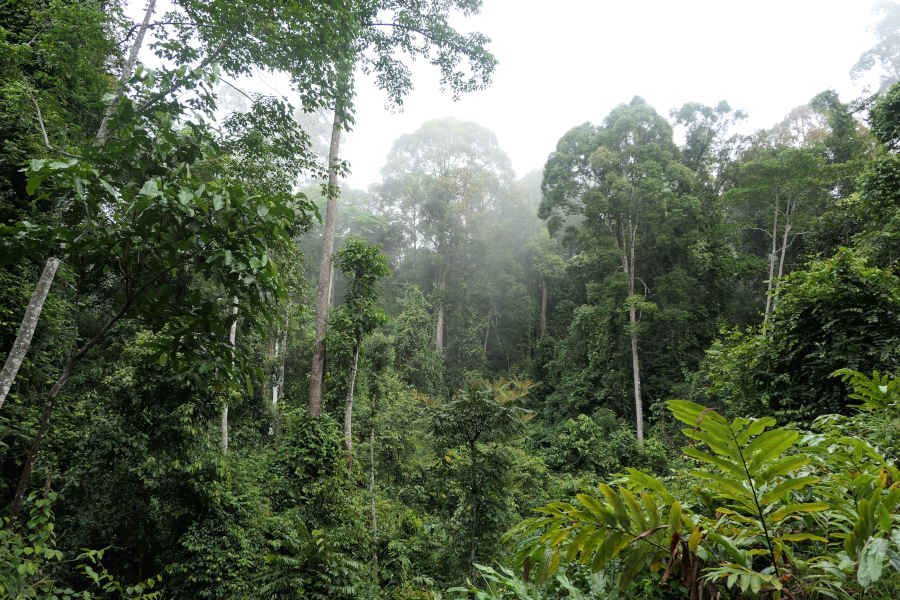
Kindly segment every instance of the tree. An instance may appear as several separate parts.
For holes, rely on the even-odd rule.
[[[880,21],[874,28],[874,32],[878,41],[876,45],[862,54],[851,70],[852,79],[860,79],[866,72],[876,71],[880,79],[878,92],[882,92],[900,79],[900,4],[889,0],[883,0],[877,3],[874,10],[882,15]]]
[[[504,336],[505,324],[525,317],[525,331],[529,326],[527,313],[516,307],[530,308],[527,292],[522,285],[521,266],[512,253],[527,240],[527,228],[520,226],[524,208],[510,191],[514,178],[509,161],[490,131],[474,123],[447,119],[425,123],[418,131],[395,141],[382,172],[383,182],[379,190],[383,214],[403,224],[405,245],[398,259],[398,271],[422,289],[431,288],[430,301],[434,311],[431,342],[435,351],[443,356],[449,380],[456,386],[462,381],[466,370],[485,369],[489,353],[496,362],[508,366],[513,344],[522,345],[517,335]]]
[[[385,257],[378,248],[367,245],[364,241],[350,238],[346,241],[344,248],[337,253],[338,266],[348,279],[348,288],[342,305],[334,317],[334,326],[350,338],[353,356],[345,404],[344,427],[344,439],[348,465],[352,463],[352,413],[355,383],[358,369],[360,348],[363,338],[386,321],[386,315],[377,303],[379,294],[378,285],[379,280],[389,274]]]
[[[310,225],[313,207],[303,197],[271,189],[264,193],[241,184],[239,172],[211,170],[209,165],[221,159],[221,149],[212,131],[200,121],[176,124],[170,115],[157,111],[155,120],[134,123],[129,137],[120,121],[116,125],[121,162],[107,163],[113,143],[88,158],[63,161],[33,160],[30,166],[30,190],[56,199],[63,223],[40,227],[26,223],[19,224],[16,251],[52,247],[83,274],[81,285],[92,285],[109,307],[109,315],[89,338],[79,341],[47,396],[40,429],[24,470],[17,499],[22,500],[34,456],[49,424],[50,413],[63,387],[89,351],[104,344],[126,317],[139,318],[159,333],[160,352],[174,362],[194,362],[193,371],[196,375],[217,372],[233,385],[241,381],[240,364],[235,365],[227,331],[234,319],[221,319],[236,297],[243,306],[257,306],[259,313],[245,312],[245,323],[254,328],[267,314],[262,310],[284,294],[284,282],[270,256],[285,252],[294,234]],[[117,268],[111,277],[110,256]],[[152,139],[145,134],[148,128],[157,134]],[[172,157],[173,146],[180,150]]]
[[[496,61],[486,49],[487,38],[480,34],[461,35],[448,23],[451,11],[458,10],[465,14],[475,12],[478,5],[462,0],[428,5],[380,0],[373,3],[359,3],[370,10],[347,58],[335,63],[339,72],[341,88],[333,103],[334,114],[329,155],[325,233],[317,287],[316,336],[310,373],[309,402],[310,413],[317,417],[322,411],[322,382],[324,367],[324,343],[327,327],[333,265],[334,230],[336,217],[337,177],[339,169],[338,156],[341,131],[352,124],[353,71],[358,62],[364,72],[374,72],[379,86],[387,92],[392,102],[399,106],[411,85],[409,70],[397,54],[407,54],[411,60],[421,56],[438,67],[441,73],[441,83],[448,86],[454,94],[479,89],[487,84]],[[469,74],[460,65],[465,61]]]
[[[815,435],[776,425],[774,417],[726,419],[718,410],[675,399],[667,404],[674,418],[687,426],[681,431],[693,442],[683,452],[698,466],[686,475],[689,484],[680,489],[632,468],[614,485],[600,484],[600,494],[577,494],[577,503],[554,502],[536,510],[542,515],[525,521],[517,529],[524,542],[515,563],[524,568],[526,582],[530,576],[542,581],[564,563],[577,561],[595,573],[614,560],[620,588],[625,590],[638,574],[649,572],[661,573],[659,586],[679,577],[687,590],[682,595],[713,597],[723,592],[739,598],[759,598],[761,593],[773,598],[861,597],[878,591],[878,581],[888,577],[883,565],[900,547],[895,535],[888,541],[900,500],[897,468],[866,440],[846,437],[847,425],[829,426],[830,420],[819,420]],[[863,401],[862,412],[884,411],[900,389],[890,378],[868,377],[846,370],[842,374],[854,384],[852,397]]]
[[[782,281],[777,297],[778,302],[765,329],[733,334],[710,347],[700,374],[696,399],[741,413],[766,411],[804,422],[824,413],[846,413],[850,409],[842,385],[828,376],[842,366],[865,372],[894,373],[900,366],[900,320],[900,282],[891,272],[869,266],[853,250],[843,249],[829,260],[811,262],[805,270],[797,270]]]
[[[89,138],[76,140],[76,148],[83,147],[75,154],[51,144],[50,140],[65,139],[65,134],[46,129],[39,103],[31,96],[45,146],[55,156],[82,158],[87,155],[113,163],[122,157],[115,154],[121,147],[107,142],[123,135],[127,138],[134,123],[166,104],[174,105],[162,112],[179,114],[182,104],[169,98],[181,90],[203,88],[211,64],[216,63],[229,75],[247,74],[255,67],[288,69],[299,86],[305,105],[314,107],[337,94],[334,75],[319,66],[349,50],[356,30],[365,19],[355,13],[362,7],[350,6],[327,17],[314,10],[309,12],[302,10],[306,3],[292,3],[293,10],[277,10],[259,3],[216,5],[188,0],[174,4],[164,20],[150,23],[157,6],[155,0],[149,0],[140,23],[135,23],[125,37],[135,36],[127,56],[122,57],[111,99],[103,106],[95,105],[97,129]],[[141,72],[141,77],[133,78],[139,67],[138,59],[147,33],[152,27],[159,42],[154,48],[159,57],[173,68]],[[24,325],[3,373],[3,381],[11,381],[26,351],[33,329]],[[107,41],[112,30],[103,28],[113,17],[90,3],[78,3],[77,7],[92,25],[98,25],[97,38]],[[212,100],[207,92],[185,101],[193,110],[211,110]],[[38,34],[14,48],[20,56],[27,56],[32,43],[48,32],[38,29]],[[41,302],[32,302],[22,325],[36,324]],[[16,75],[25,89],[31,88],[26,69]],[[104,45],[95,43],[86,47],[86,54],[96,53]],[[320,16],[312,28],[306,20],[310,13]],[[96,64],[114,63],[107,45],[108,60],[100,60]],[[43,288],[53,281],[47,269]],[[59,35],[58,28],[51,28],[48,37]],[[106,149],[113,150],[106,156],[101,155]],[[81,55],[71,62],[81,63]],[[48,267],[56,257],[48,259]]]
[[[512,381],[502,381],[491,383],[484,380],[472,380],[451,401],[439,404],[431,413],[431,430],[441,442],[446,462],[453,461],[447,451],[460,446],[468,452],[468,481],[463,484],[466,491],[465,499],[469,538],[469,565],[474,575],[479,537],[485,538],[495,527],[491,527],[487,506],[492,494],[498,494],[502,488],[502,472],[497,471],[500,463],[494,458],[498,445],[522,431],[523,423],[532,417],[532,413],[513,404],[528,393],[530,382]]]
[[[690,176],[686,169],[676,161],[671,126],[640,98],[634,98],[631,103],[614,108],[601,127],[586,124],[573,129],[562,138],[545,166],[542,188],[544,196],[539,213],[553,233],[563,226],[568,215],[576,215],[584,218],[584,225],[570,234],[596,237],[614,246],[625,277],[626,296],[625,300],[629,321],[627,332],[631,346],[632,372],[637,438],[643,442],[643,407],[638,342],[640,335],[640,313],[654,308],[647,298],[647,286],[639,276],[639,264],[643,259],[645,240],[675,207],[676,191]]]
[[[399,374],[403,380],[422,393],[436,397],[442,396],[444,392],[444,365],[441,357],[433,347],[433,321],[429,311],[431,307],[418,287],[412,286],[406,288],[403,295],[398,302],[401,312],[391,320],[396,347],[396,354]]]
[[[798,256],[796,248],[789,254],[796,241],[807,232],[805,227],[811,227],[813,218],[822,212],[828,186],[822,175],[824,165],[819,154],[815,149],[780,146],[773,149],[764,149],[756,156],[748,159],[742,164],[734,187],[727,192],[726,200],[732,206],[739,207],[752,221],[744,224],[749,236],[758,238],[757,233],[762,233],[769,244],[767,256],[768,268],[767,287],[765,295],[764,325],[768,323],[780,279],[791,266],[789,256]],[[759,207],[770,203],[771,224],[763,225],[761,216],[765,214]]]

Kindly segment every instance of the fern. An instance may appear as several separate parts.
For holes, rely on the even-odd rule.
[[[677,400],[666,403],[674,417],[686,425],[682,433],[696,443],[683,450],[698,466],[686,474],[699,484],[698,488],[671,493],[662,481],[631,468],[614,485],[600,484],[597,494],[578,494],[573,502],[555,502],[538,509],[539,516],[526,520],[510,533],[522,540],[514,561],[530,576],[543,583],[564,561],[578,561],[596,572],[614,560],[623,589],[642,571],[661,572],[660,583],[678,575],[693,595],[718,584],[740,594],[800,597],[809,594],[845,598],[872,585],[881,577],[883,562],[900,571],[900,472],[867,442],[834,431],[807,435],[788,427],[776,427],[772,417],[728,420],[716,411],[691,402]],[[861,401],[863,411],[896,406],[897,380],[876,375],[872,378],[848,371],[839,373],[854,386],[852,397]]]

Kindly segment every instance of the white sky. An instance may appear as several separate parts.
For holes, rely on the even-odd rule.
[[[481,31],[493,39],[490,48],[499,61],[491,87],[453,102],[447,93],[439,92],[437,71],[422,61],[413,67],[416,88],[406,100],[402,112],[385,109],[385,95],[362,80],[357,101],[357,125],[343,145],[342,154],[351,164],[350,186],[364,189],[377,181],[391,144],[398,136],[415,131],[426,120],[451,116],[477,122],[491,129],[510,158],[518,177],[542,166],[558,140],[569,128],[586,121],[600,122],[613,107],[640,94],[663,115],[690,100],[715,106],[721,99],[749,114],[748,129],[767,128],[824,89],[836,89],[847,102],[859,95],[861,88],[850,80],[849,71],[862,53],[876,42],[868,28],[876,22],[871,0],[556,0],[485,0],[481,14],[458,23],[459,29]],[[287,85],[271,74],[258,77],[259,91],[287,93]]]
[[[379,173],[394,138],[416,130],[426,120],[448,116],[475,121],[491,129],[511,159],[518,177],[541,167],[561,136],[573,126],[587,121],[600,122],[613,107],[639,94],[662,114],[691,100],[713,105],[722,100],[749,113],[748,123],[755,129],[772,126],[792,108],[807,102],[819,92],[833,87],[847,102],[859,92],[850,80],[849,71],[863,52],[875,44],[868,27],[875,22],[871,0],[550,0],[485,0],[481,14],[460,24],[464,29],[481,31],[492,39],[491,48],[499,62],[490,88],[453,102],[438,90],[437,74],[426,64],[416,64],[416,90],[405,100],[403,113],[386,111],[384,95],[368,84],[359,90],[357,125],[344,147],[344,157],[352,163],[351,185],[364,188],[380,179]]]

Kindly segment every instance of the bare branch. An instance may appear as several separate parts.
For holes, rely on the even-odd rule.
[[[50,143],[38,102],[30,90],[27,90],[36,110],[36,115],[45,146],[50,150],[68,157],[80,159],[83,157],[53,147]]]

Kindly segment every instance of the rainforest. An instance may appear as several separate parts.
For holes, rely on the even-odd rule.
[[[900,587],[900,4],[882,1],[865,8],[870,35],[844,69],[821,57],[789,76],[799,81],[824,64],[842,84],[821,85],[760,127],[748,99],[670,102],[632,88],[580,115],[551,62],[576,85],[615,86],[616,66],[644,44],[660,64],[670,50],[606,3],[542,3],[543,33],[528,29],[530,3],[469,0],[0,0],[0,547],[0,599],[452,600],[895,599]],[[527,71],[530,93],[506,98],[503,110],[518,130],[495,135],[491,119],[434,113],[406,128],[400,110],[417,111],[420,87],[468,105]],[[577,11],[600,11],[606,26],[637,37],[618,53],[554,54],[590,22]],[[504,50],[504,29],[475,31],[481,9],[533,35],[527,68]],[[803,2],[809,22],[789,22],[796,29],[822,28],[830,3]],[[761,87],[760,104],[794,92],[773,83]],[[671,9],[649,2],[647,22]],[[366,136],[367,118],[391,133]],[[663,28],[688,27],[686,13]],[[705,61],[729,50],[709,46]],[[372,103],[388,107],[373,120]]]

